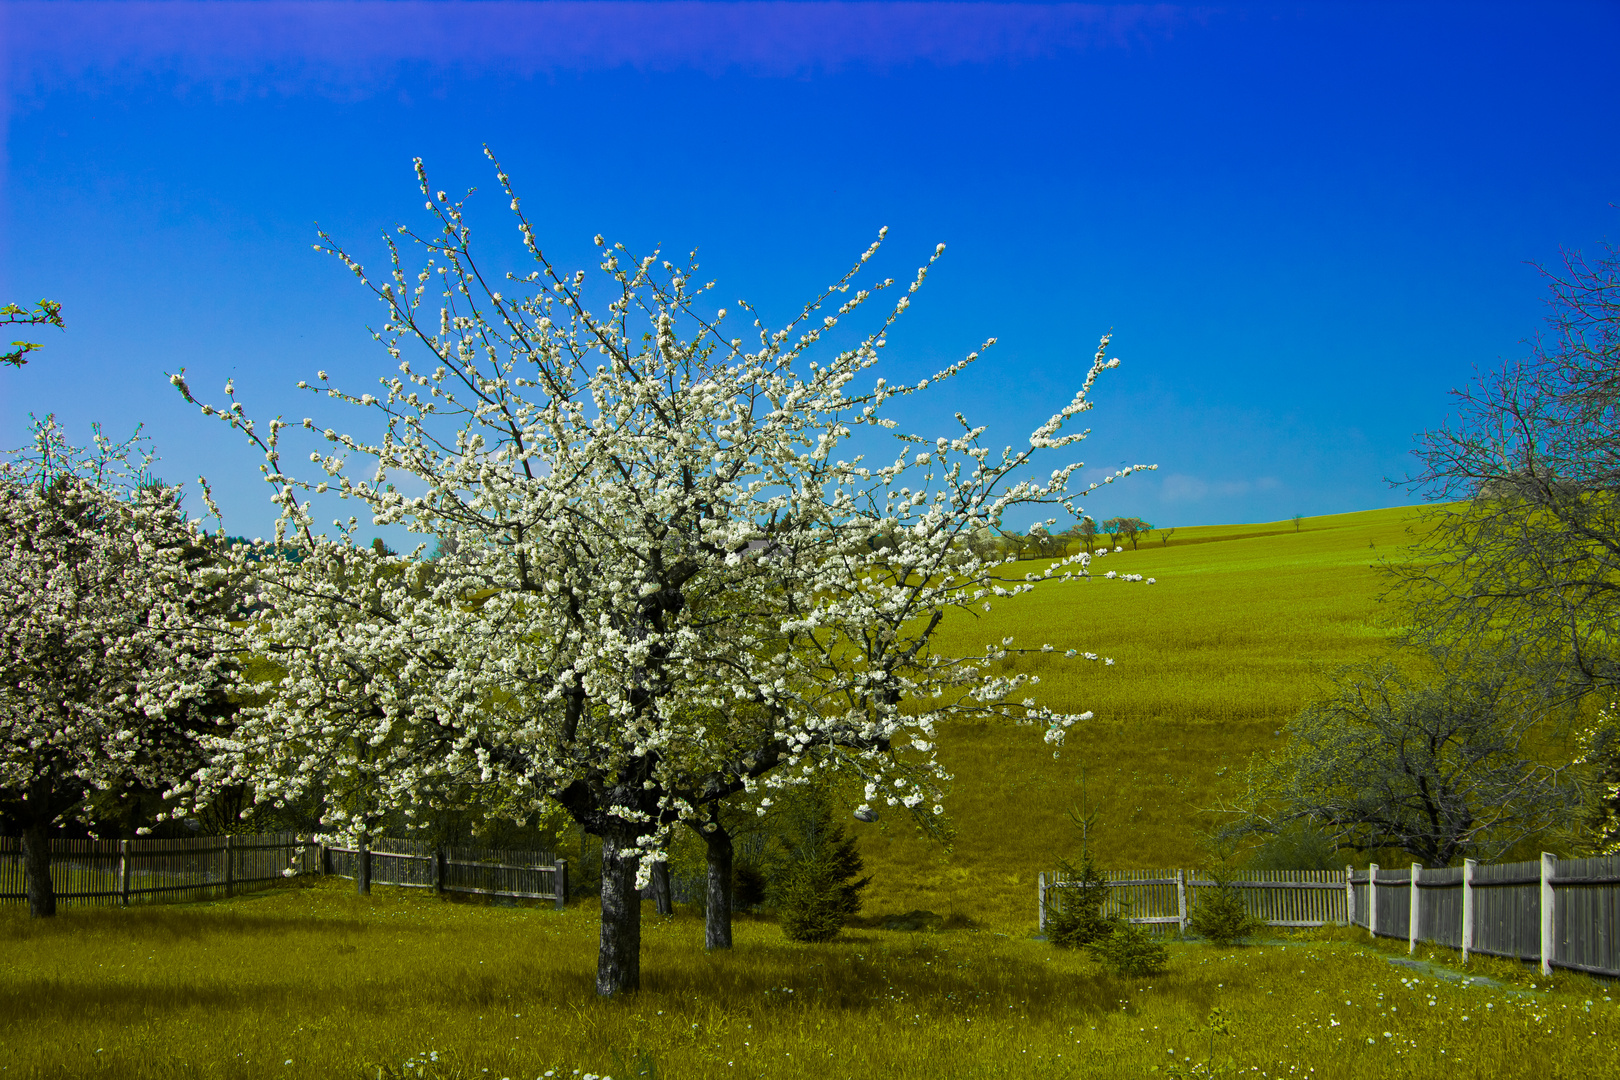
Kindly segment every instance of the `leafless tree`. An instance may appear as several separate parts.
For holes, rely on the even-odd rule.
[[[1338,848],[1364,852],[1397,847],[1430,866],[1444,866],[1461,857],[1495,858],[1522,840],[1567,823],[1580,795],[1563,770],[1538,761],[1525,745],[1545,716],[1539,697],[1514,688],[1510,657],[1497,657],[1509,663],[1442,662],[1439,676],[1432,682],[1413,681],[1386,662],[1343,672],[1331,695],[1305,708],[1288,726],[1289,741],[1279,752],[1259,760],[1249,769],[1247,791],[1225,836],[1272,835],[1306,823],[1329,836]]]
[[[1391,567],[1414,616],[1413,640],[1442,644],[1489,643],[1509,635],[1546,692],[1563,698],[1620,688],[1620,567],[1620,315],[1620,255],[1607,245],[1595,259],[1567,253],[1560,268],[1543,271],[1551,291],[1546,329],[1529,343],[1528,355],[1481,376],[1468,388],[1454,391],[1458,414],[1446,424],[1418,437],[1419,472],[1406,480],[1434,500],[1409,561]]]

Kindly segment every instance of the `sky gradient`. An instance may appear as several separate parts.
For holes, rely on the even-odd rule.
[[[1446,418],[1449,389],[1521,349],[1540,324],[1546,291],[1534,265],[1615,238],[1619,197],[1620,5],[1445,4],[383,3],[0,3],[0,301],[60,300],[68,329],[31,332],[45,346],[23,370],[0,370],[0,447],[22,445],[29,413],[57,412],[80,442],[94,420],[116,434],[145,422],[171,482],[208,475],[233,533],[267,534],[274,513],[243,440],[184,404],[162,374],[182,367],[203,397],[233,378],[252,415],[310,416],[317,407],[293,388],[320,368],[359,392],[392,368],[366,329],[382,312],[339,263],[312,250],[317,223],[372,265],[386,227],[425,223],[410,160],[422,156],[437,187],[474,194],[475,243],[495,270],[523,269],[482,145],[500,155],[555,262],[593,268],[592,235],[699,257],[721,304],[743,297],[783,323],[889,225],[883,268],[903,280],[941,240],[949,248],[886,351],[893,380],[929,374],[996,335],[998,346],[906,420],[922,435],[947,432],[959,408],[997,444],[1016,444],[1071,397],[1103,332],[1124,363],[1099,384],[1083,456],[1094,474],[1130,461],[1160,465],[1088,502],[1095,517],[1135,514],[1165,526],[1260,521],[1411,503],[1418,496],[1384,481],[1405,474],[1413,434]]]

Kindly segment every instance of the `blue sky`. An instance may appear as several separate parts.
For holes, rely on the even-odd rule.
[[[482,144],[499,153],[557,263],[591,267],[593,234],[677,253],[696,247],[722,302],[744,297],[782,322],[889,225],[884,269],[903,278],[942,240],[949,249],[887,351],[895,379],[930,373],[996,335],[998,347],[909,419],[920,433],[944,432],[955,409],[1013,445],[1071,397],[1100,335],[1111,330],[1122,366],[1100,383],[1082,455],[1094,472],[1143,461],[1161,466],[1089,501],[1094,515],[1137,514],[1165,526],[1272,520],[1413,502],[1383,479],[1405,473],[1412,435],[1447,416],[1449,389],[1521,348],[1543,318],[1545,289],[1533,265],[1616,237],[1619,194],[1620,5],[1598,4],[1097,5],[813,3],[172,3],[0,3],[0,300],[63,302],[68,330],[32,333],[45,347],[24,370],[0,370],[0,447],[24,442],[28,413],[56,412],[81,439],[93,420],[118,433],[145,422],[171,481],[211,480],[233,533],[268,533],[273,515],[252,454],[236,435],[185,406],[162,375],[182,366],[207,397],[232,377],[253,415],[303,417],[313,407],[292,388],[319,368],[359,391],[390,367],[366,329],[381,311],[334,259],[313,252],[316,223],[373,263],[383,228],[423,219],[410,159],[423,156],[438,188],[480,188],[470,206],[494,268],[520,268]]]

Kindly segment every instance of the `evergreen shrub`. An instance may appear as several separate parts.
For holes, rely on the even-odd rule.
[[[1244,941],[1265,929],[1265,923],[1253,917],[1246,907],[1241,891],[1233,885],[1229,869],[1222,863],[1208,870],[1209,879],[1216,883],[1213,888],[1206,886],[1197,891],[1195,903],[1188,920],[1189,929],[1220,946],[1228,946]]]
[[[1116,919],[1113,931],[1087,944],[1086,948],[1105,970],[1118,975],[1150,975],[1162,972],[1168,961],[1168,951],[1145,926]]]
[[[784,933],[791,941],[826,942],[836,937],[847,921],[859,913],[862,905],[861,891],[871,882],[870,876],[859,877],[864,867],[854,839],[835,818],[829,793],[803,788],[786,814],[771,875],[770,889]]]
[[[1089,850],[1084,850],[1078,867],[1059,860],[1066,879],[1064,887],[1047,892],[1049,907],[1046,918],[1046,933],[1049,941],[1058,948],[1086,947],[1110,935],[1120,924],[1119,916],[1104,913],[1108,890],[1105,880],[1097,869]]]

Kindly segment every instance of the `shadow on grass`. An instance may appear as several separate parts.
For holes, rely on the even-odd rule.
[[[1113,1010],[1155,979],[1110,976],[1085,959],[1034,951],[1028,956],[1009,956],[1004,949],[989,950],[990,939],[977,933],[905,933],[847,930],[835,942],[820,946],[755,941],[740,946],[731,953],[698,954],[681,963],[643,965],[643,993],[676,999],[701,999],[734,1011],[766,1017],[801,1014],[822,1009],[851,1013],[891,1013],[898,1003],[919,1017],[940,1019],[996,1009],[1005,1014],[1010,1009],[1031,1020],[1062,1020],[1075,1023]]]
[[[269,913],[209,909],[204,917],[176,917],[186,909],[181,904],[124,909],[90,908],[69,909],[49,919],[0,918],[0,942],[21,943],[91,935],[111,941],[122,939],[166,943],[216,938],[236,940],[246,937],[285,937],[289,932],[324,934],[365,934],[371,925],[358,912],[353,916],[301,916],[296,919]],[[389,926],[390,933],[401,928]]]

